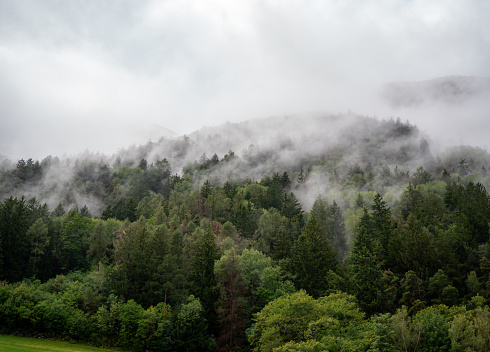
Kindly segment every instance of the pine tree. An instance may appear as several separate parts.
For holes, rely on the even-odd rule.
[[[314,215],[312,215],[308,221],[303,231],[294,245],[290,261],[290,270],[295,276],[294,280],[295,286],[299,289],[304,289],[310,294],[316,297],[326,294],[330,288],[328,278],[329,270],[336,271],[338,266],[337,255],[328,240],[327,235],[324,230],[320,227]]]
[[[382,303],[382,298],[378,285],[383,275],[379,254],[379,241],[373,237],[372,227],[373,223],[372,217],[368,212],[365,207],[360,221],[350,259],[352,275],[351,277],[352,283],[352,289],[359,302],[362,309],[369,314],[373,314],[377,312]]]
[[[332,204],[328,209],[329,225],[327,231],[328,235],[331,240],[332,245],[336,251],[337,257],[339,261],[343,259],[347,250],[346,233],[342,211],[338,205],[334,200]]]
[[[391,211],[379,193],[377,193],[374,198],[374,203],[372,207],[372,223],[373,227],[372,229],[374,238],[379,241],[381,248],[381,253],[384,260],[387,256],[387,251],[389,242],[392,236]]]
[[[218,248],[215,241],[215,235],[210,228],[206,228],[202,236],[199,240],[198,246],[193,258],[192,265],[189,277],[190,284],[189,291],[194,295],[199,298],[203,306],[205,319],[208,321],[210,334],[216,334],[217,330],[217,311],[216,311],[219,294],[214,269],[215,262],[218,258]]]
[[[236,254],[233,250],[230,255],[222,258],[220,274],[218,278],[221,296],[218,312],[220,327],[220,332],[217,340],[220,351],[234,351],[237,347],[241,347],[245,342],[245,330],[247,326],[246,320],[248,319],[249,311],[246,298],[247,292],[243,278],[243,274]]]

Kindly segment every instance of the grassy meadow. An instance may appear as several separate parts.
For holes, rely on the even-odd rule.
[[[110,350],[75,344],[64,342],[31,338],[12,336],[4,335],[0,335],[0,351],[5,352],[35,352],[39,351],[48,352],[53,351],[76,352],[88,352],[113,351],[115,350]]]

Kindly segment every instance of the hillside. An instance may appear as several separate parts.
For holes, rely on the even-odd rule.
[[[424,81],[400,82],[394,82],[386,84],[382,90],[382,95],[386,102],[394,107],[408,107],[425,106],[439,103],[455,105],[461,104],[476,99],[481,99],[488,100],[490,93],[490,78],[486,77],[456,76],[447,76]]]
[[[203,128],[189,135],[130,147],[110,156],[87,153],[71,158],[48,157],[42,160],[3,161],[0,177],[0,333],[40,334],[136,351],[305,351],[328,350],[349,351],[454,349],[489,350],[490,343],[488,331],[490,290],[490,198],[488,193],[490,156],[484,149],[462,145],[440,150],[416,126],[398,119],[383,120],[352,114],[275,117]]]
[[[384,120],[352,114],[339,114],[326,116],[294,116],[267,118],[203,128],[189,135],[176,138],[162,138],[158,141],[122,149],[114,155],[106,155],[87,153],[68,158],[49,156],[41,160],[24,159],[15,164],[4,159],[0,179],[0,199],[10,196],[35,197],[53,209],[60,203],[66,208],[73,206],[80,208],[86,205],[92,214],[99,215],[103,208],[129,195],[139,201],[145,194],[135,194],[130,190],[140,176],[138,166],[143,160],[148,167],[148,174],[157,173],[152,190],[159,191],[172,175],[191,176],[193,187],[199,187],[208,179],[214,184],[246,180],[259,181],[262,177],[285,172],[289,172],[294,187],[298,187],[297,178],[301,172],[309,174],[309,182],[299,197],[307,210],[311,206],[313,197],[318,193],[324,193],[350,179],[349,175],[355,167],[368,168],[371,175],[369,180],[363,180],[361,189],[383,190],[384,185],[379,176],[384,172],[412,173],[421,166],[438,176],[444,169],[455,171],[463,158],[470,164],[473,172],[480,172],[482,167],[489,167],[488,154],[481,150],[469,147],[444,150],[433,154],[430,136],[423,135],[415,126],[397,119]],[[334,183],[329,182],[334,172],[338,180]]]

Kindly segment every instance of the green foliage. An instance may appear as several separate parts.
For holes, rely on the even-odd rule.
[[[198,240],[197,247],[192,260],[192,264],[189,279],[189,291],[197,297],[202,304],[205,319],[207,320],[210,332],[214,333],[217,329],[217,304],[219,297],[219,293],[214,268],[215,262],[218,258],[218,251],[215,239],[215,234],[204,224],[203,233]]]
[[[288,219],[280,214],[278,210],[274,208],[270,208],[269,210],[264,210],[257,223],[258,228],[257,229],[254,236],[257,243],[257,249],[270,256],[274,259],[283,259],[288,257],[290,253],[293,239],[288,231],[289,223]]]
[[[0,176],[0,281],[0,329],[62,337],[134,350],[210,350],[217,346],[210,336],[217,338],[220,350],[248,349],[242,338],[248,329],[255,350],[302,351],[372,351],[487,350],[488,299],[490,295],[490,199],[488,193],[490,156],[484,151],[462,146],[434,159],[427,142],[409,122],[363,120],[338,136],[339,143],[311,155],[298,154],[285,166],[273,148],[249,147],[241,158],[231,151],[222,158],[210,152],[194,162],[188,160],[195,143],[188,137],[160,144],[162,153],[172,151],[171,161],[158,158],[156,150],[134,148],[132,159],[121,154],[111,167],[106,161],[78,159],[70,164],[52,157],[40,162],[19,160],[12,170],[2,166]],[[33,194],[39,189],[39,195],[59,205],[50,213],[47,205],[32,199],[8,197],[12,194]],[[57,184],[53,179],[54,172],[70,166],[73,176]],[[287,138],[278,143],[280,152],[297,153],[296,144]],[[184,165],[180,176],[171,174],[170,162]],[[309,213],[302,211],[313,195],[318,195]],[[250,328],[252,313],[258,313],[255,327]],[[443,308],[447,307],[465,303],[467,308]]]
[[[76,211],[72,210],[67,215],[64,221],[61,236],[61,249],[60,264],[66,274],[67,272],[74,270],[82,270],[88,267],[87,257],[86,253],[89,246],[89,238],[95,225],[91,219],[84,217]]]
[[[330,243],[324,230],[318,224],[313,214],[308,221],[302,233],[294,245],[289,263],[289,270],[295,275],[293,281],[297,288],[306,290],[310,294],[316,297],[323,295],[329,291],[336,288],[331,286],[327,274],[330,270],[335,271],[338,265],[336,254]]]
[[[449,334],[450,323],[456,313],[465,309],[453,309],[443,305],[438,305],[436,306],[428,307],[418,312],[414,317],[412,323],[415,326],[420,329],[421,333],[420,351],[451,351],[451,340]]]
[[[188,297],[188,302],[182,306],[176,318],[174,339],[175,343],[175,351],[212,351],[216,346],[214,339],[212,339],[208,333],[207,321],[205,317],[205,311],[199,300],[192,295]]]
[[[333,294],[316,300],[302,291],[295,293],[278,298],[267,305],[256,317],[256,322],[249,335],[249,340],[255,351],[268,351],[277,350],[291,351],[314,350],[319,347],[328,350],[363,350],[362,346],[367,344],[361,331],[364,320],[364,315],[355,304],[353,297],[343,293]]]
[[[220,258],[215,265],[215,271],[220,291],[220,298],[218,310],[218,316],[220,324],[220,331],[217,341],[221,350],[232,350],[242,347],[245,341],[245,332],[249,311],[247,296],[248,295],[247,288],[243,279],[243,273],[239,263],[237,254],[232,250]]]

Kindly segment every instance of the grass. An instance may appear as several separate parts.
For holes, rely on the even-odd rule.
[[[31,338],[4,335],[0,335],[0,351],[5,352],[37,352],[41,351],[46,352],[56,352],[60,351],[67,352],[89,352],[116,351],[75,344],[64,342]]]

